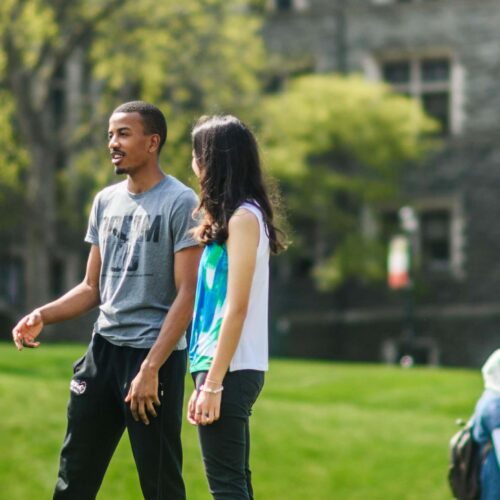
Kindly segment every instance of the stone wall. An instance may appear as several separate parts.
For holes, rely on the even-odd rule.
[[[374,62],[388,55],[447,54],[459,75],[458,101],[454,103],[461,124],[457,132],[444,139],[442,148],[419,170],[409,171],[405,177],[403,190],[411,194],[414,200],[443,198],[458,200],[462,211],[461,229],[464,241],[462,276],[444,272],[421,273],[415,294],[416,334],[432,339],[439,348],[441,362],[450,365],[479,365],[500,342],[500,269],[497,256],[500,252],[500,93],[497,88],[500,75],[500,3],[492,0],[463,1],[447,0],[398,4],[365,0],[331,1],[309,0],[309,9],[303,12],[271,13],[264,33],[270,50],[279,52],[282,58],[311,57],[315,62],[315,71],[345,70],[369,75]],[[285,299],[276,310],[281,327],[274,330],[275,351],[286,354],[349,360],[379,361],[384,340],[399,336],[403,328],[404,305],[401,296],[382,287],[374,288],[351,283],[339,293],[330,295],[330,302],[316,292],[308,292],[309,298],[317,294],[318,300],[308,300],[310,306],[299,307],[292,288],[287,291],[292,308],[287,308]],[[299,289],[298,296],[304,296],[304,289]],[[311,287],[310,281],[301,286]]]

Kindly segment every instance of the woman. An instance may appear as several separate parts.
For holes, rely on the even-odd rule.
[[[195,382],[195,389],[188,404],[188,421],[198,427],[199,438],[210,491],[215,499],[253,499],[253,494],[249,466],[249,415],[264,383],[264,373],[268,368],[268,283],[269,253],[276,253],[284,248],[273,220],[273,211],[263,182],[257,144],[253,135],[241,121],[232,116],[216,116],[200,119],[192,132],[193,146],[192,167],[200,182],[201,190],[198,210],[204,217],[194,233],[205,247],[199,269],[197,291],[190,346],[190,369]]]
[[[481,454],[486,453],[480,471],[481,500],[500,500],[500,380],[500,349],[496,349],[490,356],[482,368],[485,389],[476,406],[473,424],[473,437],[480,445]],[[485,445],[490,450],[485,449]]]

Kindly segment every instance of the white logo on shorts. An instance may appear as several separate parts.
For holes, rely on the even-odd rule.
[[[84,393],[86,389],[86,382],[84,381],[75,380],[71,380],[70,386],[70,390],[74,393],[78,395],[80,395]]]

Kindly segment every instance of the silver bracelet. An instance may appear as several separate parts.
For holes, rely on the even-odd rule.
[[[204,386],[206,385],[201,385],[199,389],[201,391],[206,392],[212,394],[218,394],[222,392],[224,388],[222,385],[217,389],[213,389],[206,387]]]

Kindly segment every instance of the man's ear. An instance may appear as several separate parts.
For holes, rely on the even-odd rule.
[[[156,152],[154,151],[158,152],[160,143],[160,136],[157,134],[152,134],[150,137],[150,142],[148,150],[151,153]]]

